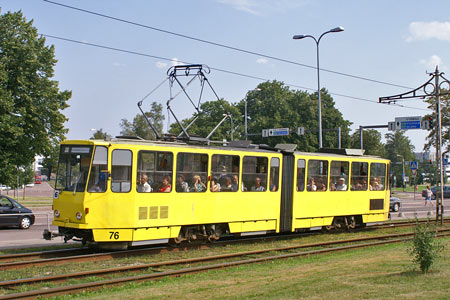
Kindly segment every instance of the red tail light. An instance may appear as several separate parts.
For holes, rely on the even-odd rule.
[[[89,208],[85,208],[85,215],[89,213]]]

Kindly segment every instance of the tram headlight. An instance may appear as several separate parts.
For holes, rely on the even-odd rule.
[[[60,217],[60,211],[56,209],[55,211],[54,209],[54,216],[56,217]]]
[[[77,212],[76,214],[76,218],[77,220],[81,220],[82,216],[82,213],[81,212]]]

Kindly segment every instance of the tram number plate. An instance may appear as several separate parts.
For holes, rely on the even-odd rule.
[[[110,239],[115,239],[115,240],[119,239],[119,232],[116,232],[112,231],[108,233],[110,233]]]

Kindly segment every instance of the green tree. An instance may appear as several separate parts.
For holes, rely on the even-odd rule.
[[[262,129],[273,128],[290,128],[293,132],[288,136],[264,138],[260,136],[249,137],[255,143],[264,143],[273,146],[279,143],[292,143],[298,145],[297,149],[303,151],[308,151],[312,152],[318,150],[318,120],[317,93],[311,94],[304,91],[299,91],[291,90],[281,82],[277,81],[260,83],[257,87],[261,90],[252,92],[248,95],[248,114],[251,118],[248,124],[248,133],[261,133]],[[351,122],[345,120],[340,112],[335,106],[334,101],[325,89],[321,89],[322,101],[322,121],[323,129],[334,129],[341,128],[341,144],[343,148],[349,145],[349,134]],[[338,148],[338,138],[336,130],[330,132],[323,130],[323,146],[326,148]],[[297,127],[304,127],[306,131],[304,136],[299,136],[295,133]],[[244,113],[244,100],[237,104],[242,114]]]
[[[101,129],[95,131],[93,134],[93,136],[89,139],[105,139],[108,135],[106,131],[104,132],[102,128],[99,128]]]
[[[363,130],[363,147],[366,155],[374,155],[376,156],[385,157],[385,147],[381,140],[382,136],[379,131],[373,129]],[[360,149],[360,133],[357,129],[351,136],[351,148]]]
[[[32,21],[27,21],[20,12],[9,12],[0,16],[0,159],[0,182],[11,185],[15,180],[16,166],[26,166],[31,164],[36,154],[47,155],[51,150],[52,144],[62,139],[67,131],[64,127],[64,122],[68,119],[60,112],[68,107],[67,102],[71,96],[71,91],[59,91],[58,82],[52,79],[56,62],[54,51],[54,46],[45,46],[45,38],[38,36],[37,29],[33,27]]]
[[[402,156],[405,162],[415,160],[414,147],[411,143],[410,139],[404,135],[405,131],[400,130],[393,133],[389,133],[385,135],[386,139],[386,146],[385,144],[386,154],[387,158],[393,162],[391,167],[391,171],[396,177],[398,186],[402,185],[402,175],[403,171],[402,162]],[[411,176],[411,171],[409,167],[405,166],[405,176]]]
[[[56,170],[58,164],[59,156],[60,146],[59,142],[53,142],[50,150],[44,157],[42,164],[43,168],[41,171],[45,176],[46,174],[49,180],[50,180],[52,176],[51,174]]]
[[[138,136],[144,139],[152,140],[156,138],[155,134],[142,114],[140,112],[134,117],[133,122],[129,122],[127,119],[122,119],[120,125],[121,129],[121,135]],[[151,109],[149,112],[145,112],[146,116],[161,136],[163,129],[163,122],[165,118],[162,112],[163,108],[162,105],[152,101]]]
[[[200,114],[195,113],[192,117],[183,120],[182,123],[185,128],[195,117],[198,117],[191,127],[187,130],[188,134],[192,136],[207,137],[210,133],[219,123],[224,117],[224,115],[231,115],[233,122],[233,137],[235,140],[243,137],[243,129],[242,122],[243,118],[237,107],[222,99],[214,101],[209,101],[202,103],[200,108],[201,112]],[[210,138],[212,140],[218,140],[220,141],[224,139],[231,140],[231,118],[228,117],[217,129]],[[173,134],[178,135],[182,131],[180,127],[177,123],[172,123],[169,131]]]

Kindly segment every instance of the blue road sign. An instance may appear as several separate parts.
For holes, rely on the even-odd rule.
[[[401,129],[419,129],[421,128],[421,124],[420,120],[415,120],[411,121],[402,121],[401,124]]]
[[[277,128],[273,129],[269,129],[269,136],[285,136],[289,135],[289,128]]]
[[[418,162],[416,161],[411,161],[410,164],[410,169],[413,170],[417,170],[418,166]]]
[[[443,160],[443,164],[444,166],[448,165],[448,158],[444,158]]]

